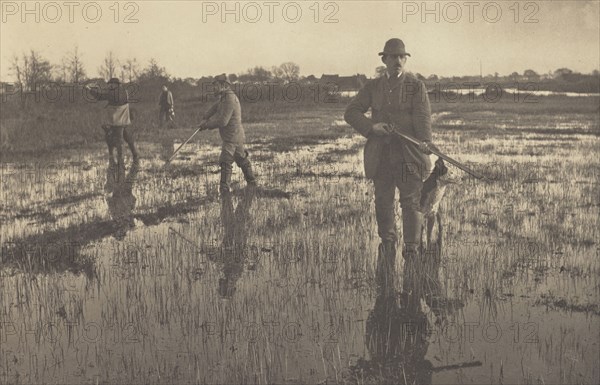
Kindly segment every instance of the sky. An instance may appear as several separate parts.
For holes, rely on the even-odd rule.
[[[301,75],[342,74],[363,73],[373,77],[376,67],[382,64],[378,55],[387,39],[397,37],[403,40],[409,53],[408,70],[428,76],[478,75],[482,66],[484,75],[497,73],[504,75],[531,69],[544,74],[563,66],[584,74],[600,68],[600,1],[321,1],[257,1],[253,2],[221,1],[85,1],[27,2],[2,0],[0,32],[0,80],[13,80],[9,66],[13,57],[33,49],[56,65],[77,45],[89,77],[98,75],[98,68],[109,50],[121,61],[135,57],[144,67],[152,57],[173,76],[184,78],[225,73],[241,73],[254,66],[270,67],[289,61],[298,63]]]

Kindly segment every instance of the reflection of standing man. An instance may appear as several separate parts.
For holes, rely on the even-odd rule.
[[[111,180],[116,177],[114,171],[110,166],[107,170],[107,183],[110,187],[111,196],[106,198],[109,213],[113,221],[113,233],[115,238],[121,240],[124,238],[128,230],[135,227],[133,213],[136,203],[136,198],[133,193],[133,188],[136,181],[139,170],[139,164],[134,163],[130,169],[126,177],[118,176],[117,181]],[[118,170],[119,175],[123,171]]]
[[[402,214],[404,248],[403,255],[407,259],[412,257],[417,253],[423,216],[420,210],[420,197],[423,184],[431,168],[431,161],[427,153],[427,144],[420,148],[404,140],[389,135],[390,125],[399,131],[409,134],[426,143],[431,143],[430,105],[425,85],[412,74],[403,71],[409,54],[405,50],[404,43],[399,39],[391,39],[386,42],[383,52],[379,52],[386,67],[385,75],[369,82],[359,92],[347,108],[344,119],[360,133],[368,139],[364,151],[365,177],[374,180],[376,214],[379,235],[381,239],[380,254],[386,255],[388,259],[395,259],[397,238],[395,220],[395,190],[399,189]],[[370,108],[372,113],[371,119],[364,115]]]
[[[360,360],[358,365],[367,376],[382,376],[378,380],[382,383],[415,384],[431,384],[433,364],[425,358],[429,344],[427,337],[429,327],[427,316],[421,309],[420,301],[425,300],[427,304],[433,305],[432,300],[435,294],[428,289],[439,287],[438,270],[439,264],[433,264],[427,267],[418,265],[419,261],[414,259],[408,262],[404,271],[403,290],[399,302],[396,294],[395,287],[396,273],[388,270],[380,271],[384,264],[379,263],[377,273],[379,282],[375,304],[367,319],[366,326],[366,341],[371,361]],[[385,281],[380,279],[387,274]],[[432,275],[424,274],[425,270]],[[434,282],[429,281],[435,276]],[[379,255],[380,259],[386,257]]]
[[[479,361],[439,367],[434,368],[432,363],[426,358],[433,331],[442,325],[463,306],[462,302],[445,297],[440,278],[440,257],[435,256],[426,260],[418,259],[408,259],[404,267],[401,293],[399,297],[396,289],[397,273],[386,266],[386,255],[379,254],[376,274],[377,286],[377,295],[374,306],[367,319],[365,341],[371,359],[359,359],[356,365],[350,368],[350,377],[360,378],[362,383],[432,384],[432,373],[444,370],[451,370],[482,365]]]
[[[223,264],[223,272],[224,276],[219,280],[219,294],[223,297],[231,297],[234,293],[236,288],[235,286],[243,271],[243,266],[246,259],[248,250],[247,243],[250,215],[250,209],[254,200],[256,191],[250,188],[246,188],[242,193],[242,197],[237,207],[234,212],[233,200],[231,193],[224,193],[221,197],[221,220],[224,232],[220,253],[220,257]]]
[[[173,122],[174,110],[174,106],[172,93],[168,89],[166,85],[163,85],[161,95],[160,93],[159,102],[160,109],[159,116],[159,121],[160,127],[163,127],[165,121],[169,122]]]
[[[351,370],[352,376],[360,376],[364,383],[428,384],[432,384],[433,365],[426,357],[429,345],[428,334],[433,327],[420,303],[425,302],[435,318],[441,319],[447,317],[438,304],[443,301],[441,297],[441,285],[439,279],[439,258],[425,261],[414,259],[408,260],[404,269],[402,293],[398,298],[396,290],[397,275],[395,271],[387,269],[384,262],[385,256],[379,254],[377,272],[377,295],[374,306],[367,319],[365,340],[371,360],[360,359]]]

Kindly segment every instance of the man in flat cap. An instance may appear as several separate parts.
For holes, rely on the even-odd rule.
[[[397,237],[395,219],[395,190],[399,189],[402,212],[403,258],[408,259],[413,258],[418,251],[423,215],[420,211],[420,197],[423,183],[432,169],[428,148],[431,144],[431,128],[430,105],[425,85],[412,74],[405,71],[405,64],[410,54],[406,52],[404,43],[399,39],[391,39],[386,42],[383,52],[378,53],[386,67],[386,73],[378,79],[371,80],[364,86],[346,109],[345,121],[367,138],[364,154],[365,177],[374,180],[376,215],[379,235],[382,241],[379,250],[380,259],[393,267],[395,262]],[[396,130],[410,135],[426,143],[420,147],[390,134],[391,127]],[[364,115],[371,108],[371,119]]]
[[[219,161],[221,169],[220,189],[222,193],[229,193],[234,160],[241,169],[247,183],[252,186],[256,185],[256,180],[252,170],[252,166],[248,157],[248,153],[244,148],[245,135],[241,120],[241,108],[239,100],[230,87],[231,84],[226,74],[222,74],[215,77],[213,83],[215,95],[219,97],[219,101],[208,110],[204,117],[203,123],[200,124],[201,128],[208,129],[212,129],[219,128],[220,135],[222,140],[222,149]]]

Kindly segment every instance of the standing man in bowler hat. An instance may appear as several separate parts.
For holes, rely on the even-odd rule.
[[[364,163],[366,177],[374,181],[376,214],[379,236],[382,242],[379,247],[380,259],[393,269],[395,263],[397,238],[395,219],[395,192],[398,187],[402,212],[403,258],[412,259],[418,251],[423,215],[420,211],[420,200],[423,183],[432,169],[428,146],[432,146],[431,119],[430,105],[425,85],[412,74],[405,71],[408,53],[402,40],[395,38],[387,41],[383,50],[379,54],[387,69],[385,75],[370,81],[362,88],[346,109],[344,120],[368,139],[364,151]],[[418,146],[389,134],[393,124],[394,129],[412,136],[424,142],[424,146]],[[371,118],[366,118],[365,113],[371,108]]]
[[[256,186],[256,181],[248,155],[248,151],[244,148],[245,134],[241,119],[241,106],[238,98],[230,87],[231,84],[226,74],[222,74],[215,77],[213,83],[214,91],[215,95],[219,97],[219,101],[208,110],[204,117],[200,127],[204,129],[212,129],[219,128],[220,135],[222,140],[222,149],[219,160],[221,170],[220,189],[222,193],[229,193],[234,160],[241,169],[248,185],[252,186]]]

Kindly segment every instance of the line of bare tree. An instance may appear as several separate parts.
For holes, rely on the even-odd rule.
[[[58,65],[53,65],[37,51],[32,50],[19,56],[14,56],[11,62],[10,71],[18,85],[25,90],[31,90],[37,85],[53,82],[64,83],[82,83],[90,78],[82,59],[82,55],[77,45],[73,50],[67,53]],[[151,58],[146,67],[142,68],[139,62],[134,58],[119,60],[112,51],[106,53],[102,64],[96,69],[100,77],[106,80],[117,76],[123,81],[128,82],[141,81],[149,79],[169,79],[170,77],[165,68],[159,65],[156,59]],[[264,67],[257,66],[239,74],[229,74],[232,81],[255,81],[280,80],[284,82],[296,81],[300,79],[300,67],[294,62],[285,62],[278,66],[273,66],[270,70]],[[189,78],[185,81],[195,83],[194,79]]]
[[[25,90],[32,90],[35,86],[50,82],[69,83],[82,83],[89,79],[79,48],[75,46],[73,50],[67,53],[62,59],[60,65],[53,65],[38,52],[34,50],[13,57],[10,68],[12,74],[20,87]],[[151,79],[163,81],[168,81],[170,77],[165,68],[159,65],[156,59],[151,58],[145,68],[134,58],[119,60],[110,50],[97,70],[101,78],[107,80],[116,76],[126,82],[142,81]],[[525,70],[521,76],[517,71],[507,76],[501,76],[497,73],[485,76],[484,81],[549,81],[574,83],[579,82],[587,82],[598,83],[599,75],[597,70],[588,75],[578,73],[566,68],[560,68],[555,71],[545,74],[539,74],[530,69]],[[244,72],[237,74],[229,74],[231,81],[250,82],[264,82],[273,80],[285,82],[291,82],[303,79],[309,80],[316,79],[313,75],[306,78],[300,77],[300,67],[294,62],[285,62],[278,66],[274,66],[270,69],[260,66],[253,67]],[[455,77],[439,77],[433,74],[426,78],[417,72],[416,76],[423,81],[449,81],[482,80],[478,76]],[[188,78],[184,80],[172,78],[171,81],[182,81],[189,84],[196,84],[204,78],[198,79]],[[385,71],[385,66],[378,66],[375,71],[375,77],[381,76]]]
[[[32,91],[34,87],[52,82],[65,83],[81,83],[90,79],[82,59],[82,54],[76,45],[73,50],[67,53],[58,65],[53,65],[36,50],[32,50],[19,56],[14,56],[11,62],[10,71],[16,82],[22,89]],[[114,77],[120,77],[123,81],[130,82],[145,78],[165,78],[169,77],[164,67],[159,66],[156,60],[152,57],[146,67],[142,68],[136,58],[129,58],[121,61],[116,58],[113,52],[109,50],[97,71],[101,78],[107,80]]]

